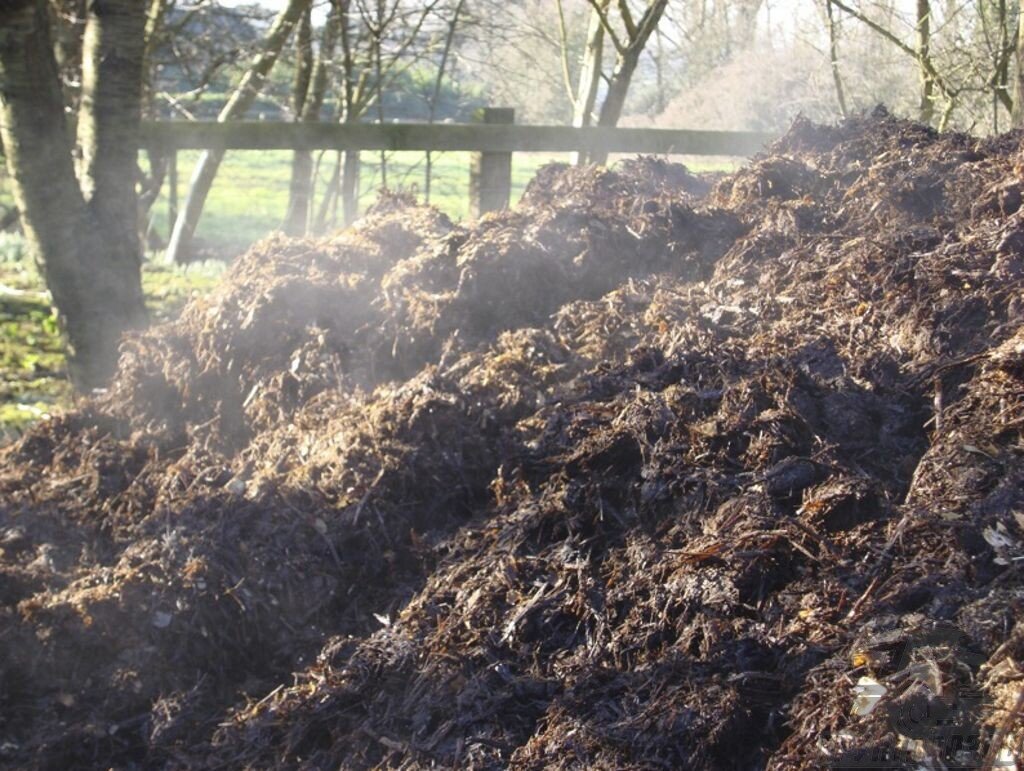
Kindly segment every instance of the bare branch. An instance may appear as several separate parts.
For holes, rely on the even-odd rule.
[[[927,74],[931,77],[946,99],[951,99],[954,93],[932,64],[929,58],[922,58],[916,50],[886,28],[871,19],[859,11],[846,4],[843,0],[828,0],[828,2],[864,24],[905,53],[918,61]]]
[[[575,106],[576,99],[572,82],[569,58],[568,36],[566,22],[562,0],[556,0],[557,9],[559,18],[560,52],[560,56],[563,80],[567,95],[571,103]]]
[[[606,11],[609,0],[588,0],[589,4],[599,19],[606,33],[612,42],[617,51],[621,54],[626,52],[627,46],[622,42],[611,23]]]

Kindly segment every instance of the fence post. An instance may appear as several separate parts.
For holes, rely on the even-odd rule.
[[[511,194],[511,168],[512,156],[511,152],[477,152],[472,155],[470,174],[470,212],[472,216],[478,217],[487,212],[508,208]],[[484,124],[513,124],[515,120],[515,112],[513,108],[483,108],[481,117]]]

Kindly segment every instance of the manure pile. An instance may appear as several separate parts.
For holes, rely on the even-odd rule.
[[[268,239],[237,260],[218,291],[189,305],[178,320],[126,340],[111,390],[36,428],[0,454],[0,765],[12,768],[580,768],[807,769],[868,763],[873,768],[978,768],[1020,742],[1024,659],[1024,157],[1021,133],[980,140],[899,121],[881,111],[829,128],[801,122],[743,171],[712,181],[650,158],[608,170],[546,167],[516,209],[461,226],[400,196],[384,200],[352,229],[325,240]]]

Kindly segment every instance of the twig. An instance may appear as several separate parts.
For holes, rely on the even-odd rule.
[[[881,579],[881,575],[876,575],[862,594],[855,602],[851,609],[846,616],[847,620],[853,620],[858,614],[862,606],[877,587]]]

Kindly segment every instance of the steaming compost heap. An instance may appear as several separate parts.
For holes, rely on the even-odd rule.
[[[191,304],[177,321],[127,340],[113,387],[72,413],[40,424],[0,455],[0,762],[9,767],[222,768],[808,768],[873,756],[877,767],[970,766],[1019,741],[1024,659],[1024,224],[1021,134],[981,140],[898,121],[882,111],[829,128],[801,122],[743,171],[712,181],[648,158],[607,170],[546,167],[516,209],[461,226],[400,196],[385,199],[354,228],[325,240],[268,239],[237,260],[218,291]]]

